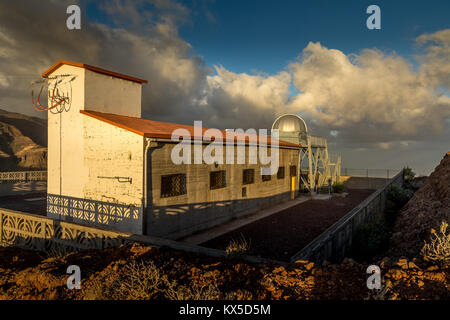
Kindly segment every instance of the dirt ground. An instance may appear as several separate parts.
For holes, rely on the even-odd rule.
[[[346,198],[337,196],[329,200],[310,200],[276,214],[270,216],[254,222],[221,236],[201,244],[202,246],[224,250],[232,239],[238,240],[243,236],[246,240],[250,242],[250,254],[253,255],[281,261],[288,261],[291,257],[323,232],[375,191],[373,190],[355,190],[349,190],[349,194]]]
[[[238,259],[220,259],[181,252],[175,250],[132,244],[98,251],[88,250],[59,257],[45,257],[42,252],[29,251],[16,248],[0,248],[0,299],[127,299],[235,299],[239,300],[254,299],[308,300],[325,299],[347,300],[378,299],[450,299],[450,274],[449,266],[438,266],[414,260],[401,259],[397,260],[384,259],[376,263],[381,267],[383,290],[375,291],[369,290],[366,285],[368,265],[359,263],[347,258],[340,265],[326,263],[319,265],[306,261],[299,261],[294,264],[284,266],[277,264],[254,264],[243,262]],[[66,286],[68,276],[65,271],[69,265],[78,265],[81,270],[81,290],[69,290]],[[129,267],[143,264],[148,267],[141,268]],[[150,264],[157,267],[149,268]]]

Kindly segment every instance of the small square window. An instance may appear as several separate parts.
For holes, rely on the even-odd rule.
[[[243,183],[244,185],[249,184],[253,184],[254,182],[254,169],[244,169],[243,172]]]
[[[214,172],[210,172],[210,188],[211,190],[216,189],[225,188],[226,186],[226,171],[212,171]]]
[[[279,179],[284,179],[285,177],[285,167],[280,167],[278,168],[277,177]]]
[[[161,198],[171,197],[186,194],[186,174],[173,174],[171,175],[166,175],[161,177]]]
[[[272,180],[271,179],[271,175],[262,175],[262,181],[264,182]]]
[[[296,177],[297,175],[297,169],[295,165],[294,166],[290,166],[290,177]]]

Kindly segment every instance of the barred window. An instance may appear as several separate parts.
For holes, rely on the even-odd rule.
[[[290,166],[290,177],[296,177],[297,173],[297,169],[295,165],[294,166]]]
[[[279,179],[284,179],[285,177],[285,167],[280,167],[278,168],[277,177]]]
[[[161,198],[171,197],[186,194],[186,174],[173,174],[171,175],[166,175],[161,177]]]
[[[254,182],[254,169],[244,169],[243,172],[243,183],[244,185],[249,184],[253,184]]]
[[[211,190],[216,189],[218,189],[226,187],[226,171],[214,171],[210,172],[210,188]]]

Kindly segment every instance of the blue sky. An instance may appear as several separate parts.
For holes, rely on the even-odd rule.
[[[421,48],[415,44],[415,38],[421,34],[433,32],[450,27],[450,0],[416,1],[376,1],[354,0],[333,1],[269,0],[264,1],[248,0],[190,0],[179,2],[190,10],[188,21],[181,24],[178,31],[181,37],[192,45],[195,53],[203,58],[209,67],[221,65],[234,72],[275,74],[284,68],[297,57],[310,41],[318,42],[331,49],[338,49],[347,54],[358,53],[365,48],[376,48],[387,53],[394,52],[406,58],[416,67],[414,55],[421,52]],[[381,8],[381,30],[367,30],[366,25],[367,14],[366,8],[374,3]],[[112,21],[106,13],[99,10],[96,2],[88,1],[85,6],[89,20],[111,25]],[[151,9],[150,3],[146,8]]]
[[[192,23],[179,28],[180,36],[192,44],[193,48],[203,57],[209,66],[220,64],[235,72],[250,72],[256,70],[272,74],[281,70],[305,48],[309,41],[318,41],[326,47],[339,49],[345,53],[356,53],[365,48],[376,48],[389,52],[394,51],[413,62],[413,55],[420,51],[413,41],[419,35],[450,27],[450,1],[291,1],[287,0],[273,1],[243,1],[235,0],[210,2],[203,7],[198,5],[198,1],[183,2],[187,7],[195,9]],[[370,4],[377,4],[381,9],[382,30],[367,30],[365,23],[367,18],[366,9]],[[213,19],[208,19],[207,11],[209,11]]]

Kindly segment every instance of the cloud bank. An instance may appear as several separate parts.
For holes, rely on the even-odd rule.
[[[223,66],[208,67],[192,46],[178,35],[179,25],[190,24],[190,10],[175,1],[129,1],[119,0],[98,2],[98,7],[109,19],[108,24],[94,23],[83,17],[81,31],[68,31],[65,26],[67,1],[40,1],[0,2],[0,108],[31,114],[29,82],[38,78],[39,74],[59,59],[79,61],[150,80],[143,90],[144,117],[165,121],[193,124],[193,120],[202,120],[206,126],[224,128],[269,128],[275,116],[287,112],[301,113],[316,135],[324,135],[344,146],[357,145],[362,148],[373,147],[385,150],[444,135],[450,124],[450,97],[445,94],[450,87],[450,29],[419,36],[416,43],[423,48],[423,54],[417,56],[417,70],[403,57],[373,49],[366,49],[356,54],[347,55],[337,49],[330,49],[317,42],[311,42],[285,69],[274,75],[235,73]],[[292,86],[299,91],[292,95]]]

